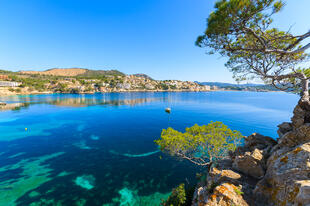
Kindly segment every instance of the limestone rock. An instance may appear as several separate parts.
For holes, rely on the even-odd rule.
[[[253,185],[249,186],[245,181],[244,177],[240,174],[234,171],[227,169],[220,170],[217,168],[212,168],[208,174],[206,179],[207,183],[203,182],[196,188],[194,195],[193,202],[192,206],[218,206],[239,205],[243,206],[248,205],[253,205],[248,203],[248,194],[246,190],[252,191],[255,187]],[[251,199],[249,202],[253,202]]]
[[[288,122],[283,122],[282,124],[278,125],[279,130],[278,128],[277,132],[280,138],[286,133],[293,130],[292,124]]]
[[[271,137],[260,135],[262,134],[257,133],[253,133],[253,134],[245,138],[245,143],[244,147],[247,148],[251,151],[253,151],[255,149],[264,149],[268,147],[273,147],[277,142],[273,139]]]
[[[193,206],[229,206],[234,205],[243,206],[247,206],[249,205],[244,199],[242,196],[241,188],[229,183],[223,183],[223,184],[216,186],[210,195],[208,192],[209,191],[207,187],[201,187],[197,189],[197,195],[196,193],[197,202],[193,203]]]
[[[297,128],[302,125],[304,124],[305,117],[306,115],[306,111],[302,109],[300,105],[298,104],[294,109],[293,114],[294,114],[292,118],[291,119],[293,127]]]
[[[212,168],[212,169],[209,173],[207,177],[207,185],[210,189],[214,184],[220,184],[224,182],[228,182],[236,184],[238,184],[240,183],[241,175],[231,170],[219,170],[216,168]]]
[[[259,179],[263,177],[265,173],[264,167],[265,163],[265,161],[263,157],[263,151],[255,148],[253,152],[246,152],[242,155],[239,155],[235,157],[233,164],[233,168],[237,170],[253,177]]]
[[[292,147],[308,142],[310,142],[310,123],[305,123],[297,128],[284,134],[283,136],[279,138],[278,143],[280,147]]]
[[[310,205],[310,180],[306,180],[302,181],[297,181],[297,184],[299,184],[299,189],[298,193],[296,197],[296,205]]]
[[[272,205],[297,205],[299,204],[304,205],[309,195],[307,191],[309,191],[310,165],[310,143],[306,143],[296,147],[287,152],[282,152],[278,154],[273,154],[268,161],[268,168],[265,176],[257,185],[254,191],[254,193],[258,199],[263,200],[267,203],[267,202],[271,202]]]

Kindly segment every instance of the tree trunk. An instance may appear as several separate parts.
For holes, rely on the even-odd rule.
[[[210,162],[208,165],[207,170],[209,174],[212,168],[213,162]]]
[[[309,101],[309,80],[305,78],[305,79],[300,80],[302,81],[302,99],[305,101]]]

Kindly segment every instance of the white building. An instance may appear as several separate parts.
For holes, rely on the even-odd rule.
[[[21,83],[17,82],[4,81],[0,81],[0,87],[17,87],[21,85]]]

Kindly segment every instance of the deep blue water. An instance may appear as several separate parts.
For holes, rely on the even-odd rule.
[[[4,101],[8,103],[23,103],[13,110],[0,110],[0,206],[15,205],[108,205],[155,205],[168,195],[171,189],[181,183],[195,183],[195,173],[202,169],[183,161],[179,161],[159,152],[153,141],[160,137],[161,130],[169,126],[182,131],[187,127],[196,123],[200,125],[215,121],[221,121],[232,129],[240,130],[243,135],[249,135],[254,132],[258,132],[276,138],[276,126],[284,121],[289,121],[294,107],[299,99],[297,95],[280,92],[268,92],[264,93],[248,92],[183,92],[181,93],[112,93],[89,95],[57,94],[49,95],[35,95],[0,97],[0,102]],[[171,107],[173,111],[170,115],[164,112],[166,107]]]

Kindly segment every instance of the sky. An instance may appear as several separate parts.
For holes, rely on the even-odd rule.
[[[195,46],[195,39],[206,29],[206,18],[212,12],[215,0],[0,0],[0,69],[15,71],[26,70],[44,70],[52,68],[70,68],[75,67],[93,69],[116,69],[127,74],[144,73],[157,80],[173,79],[195,81],[209,81],[234,82],[232,75],[224,65],[226,59],[217,55],[207,55],[204,49]],[[274,23],[280,28],[286,30],[292,26],[291,32],[298,34],[307,32],[310,28],[310,0],[286,0],[286,6],[281,13],[276,15]]]

